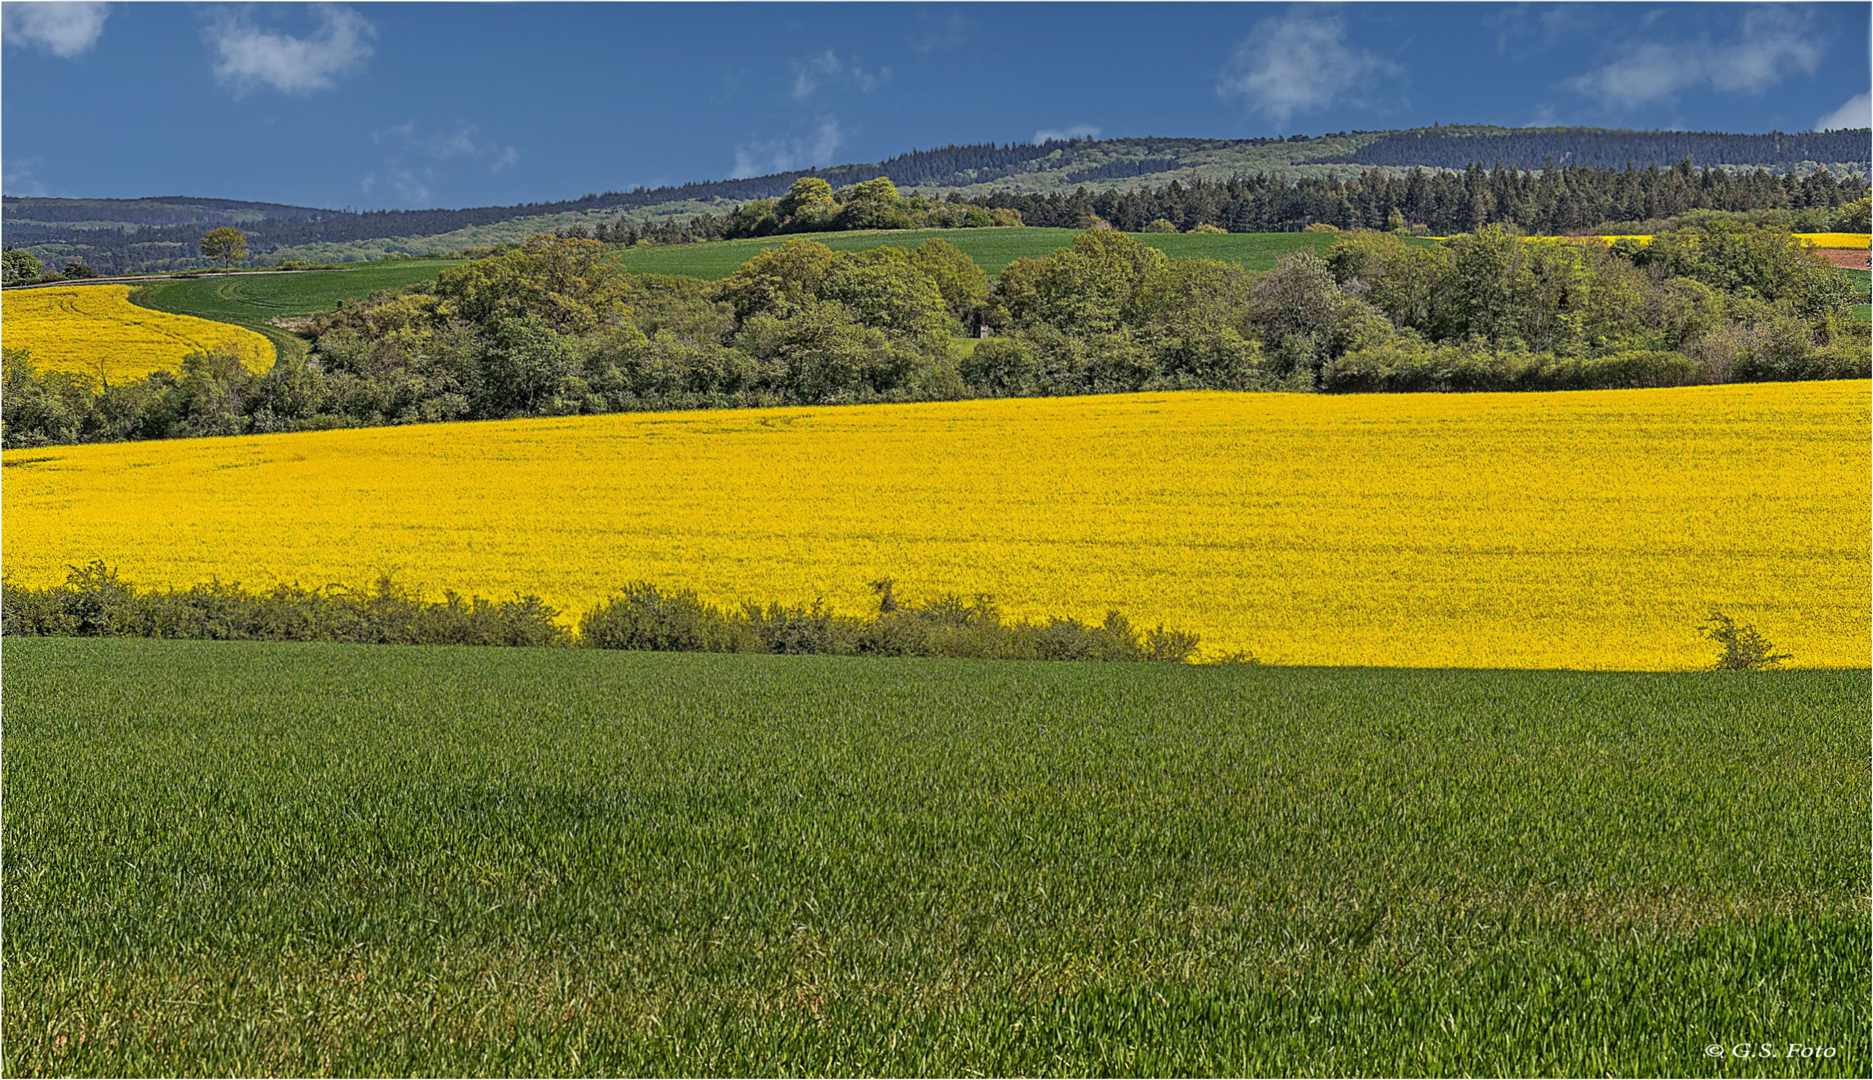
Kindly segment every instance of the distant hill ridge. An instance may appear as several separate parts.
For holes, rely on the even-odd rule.
[[[1868,129],[1800,133],[1734,134],[1715,132],[1636,131],[1571,128],[1549,128],[1485,133],[1454,129],[1423,129],[1385,134],[1348,155],[1320,161],[1334,163],[1462,169],[1474,164],[1531,170],[1569,164],[1603,168],[1675,164],[1687,159],[1697,166],[1722,165],[1766,167],[1783,171],[1808,163],[1865,163],[1872,155]]]
[[[205,228],[231,224],[248,232],[255,254],[288,250],[313,258],[357,258],[398,250],[400,242],[447,236],[459,248],[609,216],[656,218],[724,211],[747,200],[780,196],[801,176],[822,176],[836,187],[883,175],[902,188],[930,194],[1052,193],[1081,187],[1106,190],[1162,185],[1176,179],[1221,180],[1254,173],[1286,178],[1346,176],[1374,167],[1460,169],[1474,163],[1530,169],[1553,163],[1607,167],[1669,167],[1689,158],[1697,165],[1794,170],[1812,166],[1867,175],[1870,132],[1727,134],[1568,128],[1518,129],[1464,126],[1237,139],[1147,137],[947,146],[904,153],[884,161],[593,194],[560,201],[454,209],[355,211],[189,196],[130,199],[61,199],[6,196],[0,204],[6,243],[50,257],[88,257],[102,269],[175,268],[200,262],[192,246]]]

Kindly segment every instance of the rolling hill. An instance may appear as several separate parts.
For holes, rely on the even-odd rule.
[[[396,253],[436,254],[616,219],[662,220],[728,211],[746,200],[779,196],[800,176],[819,175],[837,187],[883,174],[908,193],[979,197],[995,191],[1025,193],[1126,189],[1260,173],[1287,178],[1353,175],[1373,169],[1461,169],[1472,163],[1541,168],[1546,162],[1666,168],[1688,158],[1698,166],[1797,172],[1821,169],[1864,178],[1869,166],[1868,131],[1749,134],[1620,131],[1583,128],[1440,127],[1405,131],[1363,131],[1246,139],[1130,138],[952,146],[910,152],[883,161],[655,188],[593,193],[562,201],[459,209],[348,211],[224,199],[171,196],[126,200],[7,197],[1,207],[6,243],[53,261],[77,257],[105,273],[192,268],[202,265],[194,244],[205,229],[230,224],[247,231],[256,261],[355,261]]]

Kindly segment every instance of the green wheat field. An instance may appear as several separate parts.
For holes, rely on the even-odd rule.
[[[1868,1075],[1868,673],[1636,674],[1106,665],[78,639],[6,639],[4,1068],[7,1074],[1179,1074]],[[1766,1043],[1778,1056],[1733,1056]]]

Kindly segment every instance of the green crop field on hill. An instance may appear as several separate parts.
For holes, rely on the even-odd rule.
[[[826,244],[836,250],[853,251],[882,246],[913,247],[937,236],[959,248],[993,276],[1018,257],[1038,258],[1072,244],[1077,230],[1049,228],[985,228],[844,233],[804,234],[802,238]],[[1176,258],[1193,257],[1236,262],[1251,270],[1271,269],[1281,256],[1301,249],[1325,253],[1337,237],[1330,233],[1136,234],[1137,239]],[[626,249],[619,257],[626,267],[634,272],[671,274],[717,279],[728,275],[759,250],[783,243],[791,237],[774,236],[755,239]]]
[[[274,1074],[1838,1075],[1868,1074],[1868,672],[1627,674],[1032,663],[130,640],[6,639],[4,1071],[9,1075]],[[1769,1042],[1775,1055],[1707,1057],[1706,1047]]]
[[[159,311],[196,316],[239,325],[267,335],[277,348],[304,350],[304,341],[272,324],[271,319],[332,310],[340,300],[365,296],[371,292],[434,280],[443,268],[459,265],[459,260],[389,260],[346,269],[274,274],[248,274],[152,282],[131,292],[131,303]]]

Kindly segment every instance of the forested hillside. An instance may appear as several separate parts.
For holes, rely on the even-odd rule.
[[[1797,133],[1735,134],[1713,132],[1631,131],[1570,128],[1487,130],[1449,128],[1386,133],[1347,155],[1324,159],[1320,162],[1406,167],[1415,166],[1461,170],[1473,164],[1535,170],[1565,164],[1618,169],[1629,165],[1670,165],[1687,160],[1697,165],[1766,167],[1780,171],[1799,171],[1805,164],[1866,162],[1869,155],[1869,132],[1863,129]]]
[[[911,152],[878,162],[584,195],[559,201],[458,209],[347,211],[209,198],[169,197],[130,200],[5,198],[5,243],[57,264],[76,257],[103,274],[202,266],[195,243],[206,229],[229,224],[245,230],[255,262],[360,260],[398,253],[435,253],[521,240],[535,233],[693,222],[703,214],[726,222],[735,209],[754,200],[782,198],[801,177],[816,177],[839,189],[884,176],[910,196],[959,199],[990,207],[1048,207],[1034,224],[1079,224],[1050,215],[1055,207],[1129,220],[1125,192],[1254,187],[1259,201],[1252,212],[1233,210],[1216,221],[1229,229],[1291,229],[1318,221],[1345,226],[1349,181],[1375,187],[1365,176],[1376,167],[1394,183],[1412,166],[1433,171],[1418,183],[1441,192],[1400,206],[1407,219],[1441,229],[1469,228],[1490,220],[1513,220],[1529,229],[1548,226],[1532,217],[1477,217],[1438,208],[1477,200],[1440,193],[1456,180],[1436,172],[1496,164],[1523,170],[1582,165],[1641,173],[1640,180],[1594,180],[1584,197],[1548,200],[1580,207],[1558,215],[1570,227],[1667,215],[1712,204],[1643,187],[1646,168],[1672,169],[1687,160],[1722,175],[1767,170],[1773,177],[1740,177],[1716,199],[1728,209],[1796,208],[1830,204],[1791,186],[1816,173],[1863,180],[1868,171],[1869,132],[1861,131],[1767,135],[1458,127],[1245,139],[1139,138],[950,146]],[[1190,218],[1188,207],[1121,226],[1137,227],[1156,217]],[[1576,172],[1565,186],[1577,190],[1586,174]],[[707,221],[690,238],[711,236]]]

